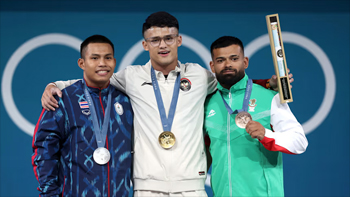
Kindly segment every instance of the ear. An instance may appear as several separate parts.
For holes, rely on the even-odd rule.
[[[78,60],[78,65],[82,70],[86,70],[85,69],[84,59],[80,58]]]
[[[244,69],[247,69],[249,64],[249,58],[248,57],[244,57]]]
[[[179,44],[177,44],[179,48],[182,44],[182,37],[180,34],[177,38],[177,42]]]
[[[211,70],[214,74],[215,72],[215,70],[213,61],[210,61],[210,64]]]
[[[144,40],[142,42],[143,47],[145,51],[149,51],[149,47],[148,43]]]
[[[116,68],[116,58],[112,58],[114,59],[114,64]],[[113,70],[113,72],[114,72],[114,71]]]

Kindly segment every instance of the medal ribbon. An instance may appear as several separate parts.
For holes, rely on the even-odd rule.
[[[151,67],[151,74],[152,84],[156,98],[162,124],[164,132],[165,131],[171,131],[171,129],[174,117],[176,107],[179,93],[180,85],[180,75],[178,72],[174,87],[173,95],[169,111],[168,118],[166,116],[165,110],[158,83],[156,77],[155,72],[153,67]]]
[[[243,111],[247,112],[248,110],[248,106],[251,93],[252,88],[252,84],[253,84],[251,79],[248,79],[246,88],[245,93],[244,99],[243,101],[243,105],[242,109],[236,109],[234,112],[231,108],[227,103],[224,98],[222,94],[221,95],[221,91],[220,93],[223,100],[225,106],[227,110],[230,115],[235,114],[236,114]]]
[[[84,80],[83,79],[84,87],[84,91],[87,101],[89,105],[92,117],[94,129],[94,133],[96,137],[96,140],[98,147],[104,147],[107,133],[109,120],[110,118],[111,98],[111,92],[112,92],[109,87],[108,94],[108,98],[107,107],[105,111],[103,124],[101,130],[100,128],[97,117],[96,111],[91,96],[89,92],[86,84]]]

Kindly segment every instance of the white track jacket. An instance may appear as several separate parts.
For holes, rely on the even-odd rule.
[[[204,190],[207,171],[206,157],[203,132],[204,103],[207,95],[213,92],[216,87],[216,81],[215,77],[211,72],[197,64],[190,63],[182,64],[179,61],[179,67],[169,73],[167,80],[164,76],[162,72],[155,71],[162,97],[166,114],[168,115],[177,73],[180,71],[181,81],[188,84],[184,90],[180,89],[178,100],[171,131],[176,136],[176,143],[171,149],[166,150],[161,147],[158,142],[158,137],[163,131],[162,125],[155,95],[152,85],[151,74],[151,64],[150,61],[145,65],[141,66],[129,66],[125,69],[114,74],[111,79],[111,84],[129,96],[134,113],[134,150],[133,173],[133,180],[134,190],[148,190],[166,192],[180,192],[194,190]],[[57,86],[61,89],[63,85],[68,86],[67,82],[56,82]]]

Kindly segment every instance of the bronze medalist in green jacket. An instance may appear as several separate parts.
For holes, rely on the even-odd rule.
[[[242,109],[248,78],[247,74],[245,77],[231,87],[230,90],[224,88],[218,83],[216,92],[208,97],[205,104],[205,132],[210,138],[210,145],[209,150],[212,157],[212,164],[211,185],[215,196],[284,196],[283,181],[283,176],[282,153],[293,154],[299,154],[303,153],[308,145],[303,129],[290,110],[288,104],[280,104],[279,95],[272,91],[255,84],[252,85],[252,89],[247,110],[251,115],[253,120],[259,122],[265,129],[265,135],[262,140],[254,139],[246,132],[245,128],[239,128],[235,122],[236,114],[229,114],[227,109],[224,103],[223,98],[232,110]]]

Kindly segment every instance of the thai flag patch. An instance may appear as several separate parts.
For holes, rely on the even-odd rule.
[[[200,176],[205,175],[205,172],[204,171],[200,171],[199,174]]]
[[[88,102],[86,101],[81,101],[83,102],[79,102],[80,108],[82,109],[89,108]]]

